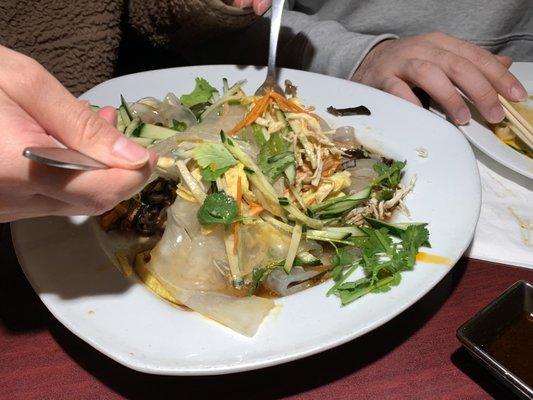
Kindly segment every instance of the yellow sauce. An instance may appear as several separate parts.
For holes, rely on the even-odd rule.
[[[436,264],[442,264],[450,266],[453,265],[453,261],[448,258],[437,255],[427,253],[423,252],[419,252],[416,257],[416,260],[420,262]]]

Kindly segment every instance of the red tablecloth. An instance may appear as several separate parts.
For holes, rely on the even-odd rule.
[[[533,271],[473,260],[463,259],[441,283],[410,309],[377,330],[338,348],[295,362],[258,371],[218,377],[166,377],[146,375],[125,368],[96,351],[72,334],[51,316],[29,285],[19,267],[10,246],[10,237],[5,229],[0,256],[0,399],[157,399],[279,399],[283,398],[304,399],[485,399],[490,398],[513,399],[512,393],[502,386],[464,351],[455,337],[456,328],[513,283],[520,279],[533,280]]]

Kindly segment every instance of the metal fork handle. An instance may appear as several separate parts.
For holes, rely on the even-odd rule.
[[[278,40],[281,24],[282,14],[284,6],[285,0],[273,0],[271,7],[271,19],[270,34],[269,51],[268,60],[267,77],[266,81],[276,82],[276,61]]]

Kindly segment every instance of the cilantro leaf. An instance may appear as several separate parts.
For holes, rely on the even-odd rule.
[[[374,293],[385,292],[390,290],[391,286],[395,286],[399,284],[400,274],[394,274],[381,279],[375,283],[371,284],[367,284],[369,281],[364,278],[359,281],[355,288],[351,289],[340,289],[338,294],[341,300],[341,303],[344,305],[348,304],[365,295],[369,293]]]
[[[404,248],[417,248],[428,242],[429,237],[429,233],[425,225],[409,225],[406,229],[400,236]]]
[[[400,240],[393,241],[391,234],[386,227],[376,228],[364,227],[360,228],[368,235],[358,243],[362,252],[361,258],[357,261],[353,262],[347,272],[342,266],[349,258],[343,259],[343,254],[337,250],[337,254],[332,260],[332,273],[335,283],[328,293],[335,293],[340,299],[343,306],[369,293],[377,293],[389,291],[394,286],[399,285],[401,278],[401,272],[411,270],[415,264],[419,248],[428,244],[429,233],[424,224],[408,225],[404,230],[399,231]],[[364,277],[354,281],[347,281],[348,277],[359,265],[363,267]]]
[[[208,81],[202,78],[195,78],[195,87],[193,91],[189,94],[181,95],[180,100],[185,106],[191,107],[196,105],[202,103],[208,102],[214,93],[219,91],[211,86]]]
[[[355,252],[357,248],[350,246],[340,248],[336,248],[336,254],[332,259],[331,272],[333,279],[336,282],[333,286],[327,293],[327,297],[328,296],[336,291],[338,287],[342,285],[344,281],[348,278],[359,265],[356,261],[356,256]]]
[[[212,182],[214,182],[226,172],[228,171],[230,167],[228,166],[226,167],[221,168],[214,170],[213,171],[210,167],[202,168],[200,169],[200,173],[202,177],[205,181]]]
[[[222,192],[217,192],[208,195],[204,201],[204,202],[198,211],[197,216],[199,223],[203,225],[210,224],[221,224],[228,225],[234,222],[238,214],[238,209],[237,204],[234,198]]]
[[[379,174],[378,178],[374,181],[374,185],[381,185],[387,188],[392,189],[396,188],[400,182],[402,177],[402,171],[406,164],[406,162],[398,161],[393,161],[390,166],[386,164],[381,162],[374,164],[373,168],[375,172]]]
[[[393,250],[392,247],[392,238],[388,234],[388,230],[385,228],[376,229],[366,228],[361,228],[368,236],[367,240],[363,244],[363,254],[368,256],[372,256],[376,254],[383,253],[391,255]]]
[[[352,264],[355,258],[355,255],[352,247],[345,246],[347,247],[343,247],[336,249],[336,253],[333,257],[331,263],[332,261],[332,267],[342,266],[346,266]]]
[[[410,225],[401,235],[401,241],[402,248],[395,260],[398,266],[404,270],[412,269],[415,264],[419,247],[427,243],[429,238],[429,232],[424,226],[418,225]]]
[[[192,150],[192,155],[200,167],[200,172],[203,178],[208,181],[214,181],[223,174],[231,167],[237,164],[237,161],[225,147],[220,143],[213,143],[207,142],[199,145]]]

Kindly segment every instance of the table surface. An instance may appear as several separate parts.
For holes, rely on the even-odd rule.
[[[148,375],[130,370],[99,353],[67,330],[45,308],[25,278],[13,253],[8,229],[3,229],[0,250],[0,399],[133,399],[178,397],[188,399],[218,398],[245,399],[420,399],[514,399],[513,395],[462,349],[454,334],[457,328],[509,286],[520,279],[533,280],[533,271],[463,258],[435,288],[408,310],[376,330],[342,346],[302,360],[262,370],[217,377],[169,377]]]

